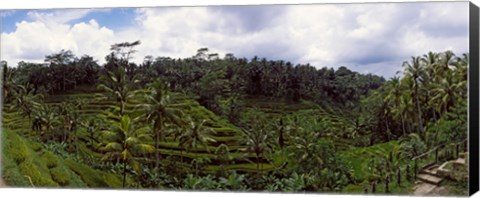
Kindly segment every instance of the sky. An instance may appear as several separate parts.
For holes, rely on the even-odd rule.
[[[1,58],[13,66],[19,61],[42,62],[46,56],[63,50],[71,50],[78,58],[85,54],[92,56],[100,63],[105,63],[105,57],[110,51],[110,44],[140,40],[142,44],[137,47],[133,62],[141,63],[145,56],[181,58],[193,57],[198,49],[206,47],[212,53],[217,53],[222,57],[227,53],[232,53],[237,57],[250,59],[254,56],[268,59],[289,61],[295,64],[309,64],[319,68],[344,66],[362,73],[373,73],[388,78],[393,76],[400,70],[403,61],[409,60],[411,56],[423,55],[430,51],[439,52],[452,49],[458,55],[468,52],[468,2],[420,2],[414,3],[323,4],[305,5],[286,5],[182,7],[66,9],[20,10],[1,11]]]

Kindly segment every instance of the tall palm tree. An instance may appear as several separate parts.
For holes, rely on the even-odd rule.
[[[468,53],[464,53],[462,57],[457,57],[457,61],[456,59],[454,66],[455,66],[455,74],[458,76],[458,80],[462,81],[466,81],[467,80],[468,72],[469,59],[469,55]]]
[[[125,107],[128,100],[134,97],[135,93],[133,90],[136,80],[130,81],[127,76],[124,68],[119,67],[112,71],[105,71],[105,74],[100,77],[101,84],[97,88],[107,92],[103,96],[108,98],[112,98],[116,100],[119,104],[120,110],[120,115],[124,115]]]
[[[425,71],[424,74],[428,76],[430,81],[435,81],[437,77],[437,75],[439,71],[440,64],[439,59],[440,61],[440,56],[438,53],[430,52],[426,53],[428,54],[423,55],[421,59],[422,63],[424,63],[425,69],[424,67]]]
[[[144,99],[143,104],[137,105],[137,108],[143,109],[145,113],[145,117],[152,125],[153,132],[155,139],[155,148],[156,158],[155,167],[158,168],[159,166],[160,156],[158,148],[160,140],[161,140],[163,135],[162,131],[165,127],[167,123],[173,123],[180,127],[186,124],[180,118],[182,114],[180,110],[173,108],[171,105],[170,95],[167,90],[167,85],[160,81],[161,80],[157,80],[150,84],[149,84],[147,89],[144,93]]]
[[[446,72],[450,71],[454,64],[456,60],[455,58],[455,54],[451,51],[449,50],[442,53],[440,54],[439,61],[439,70],[437,73],[441,76],[443,76]]]
[[[204,120],[199,123],[195,123],[194,121],[189,121],[188,126],[186,132],[182,134],[178,137],[179,141],[179,145],[180,145],[188,151],[188,150],[193,149],[191,148],[196,149],[200,145],[204,146],[207,150],[208,152],[208,143],[212,142],[216,142],[214,139],[209,136],[209,134],[214,132],[211,128],[204,126],[205,122],[205,120]],[[197,156],[198,151],[195,151],[195,156]]]
[[[268,145],[267,141],[268,135],[266,130],[262,129],[257,129],[259,130],[245,130],[246,138],[246,151],[249,153],[254,153],[256,158],[256,162],[255,160],[258,178],[260,175],[260,167],[261,161],[260,161],[263,157],[264,153],[268,151]]]
[[[433,91],[435,94],[433,98],[432,99],[433,102],[437,102],[438,104],[438,111],[442,108],[443,112],[447,112],[455,103],[456,99],[461,91],[460,89],[466,84],[466,81],[462,81],[458,83],[455,83],[455,80],[452,71],[447,71],[449,72],[446,72],[445,76],[441,81],[440,83],[436,85]]]
[[[210,152],[208,148],[208,143],[215,142],[216,142],[214,139],[209,136],[209,134],[215,132],[210,128],[204,126],[205,120],[199,123],[197,123],[189,119],[188,124],[188,125],[185,129],[184,133],[178,134],[179,146],[187,151],[187,152],[191,150],[192,148],[196,150],[200,144],[202,146],[208,151],[206,152]],[[195,161],[199,161],[198,155],[198,151],[194,151],[195,155]],[[198,173],[198,164],[196,164],[195,167],[195,175],[199,174]],[[182,156],[182,160],[183,162],[183,158]],[[194,161],[191,162],[194,163]]]
[[[104,160],[121,159],[123,164],[123,180],[122,184],[123,188],[125,187],[126,175],[126,169],[127,163],[138,173],[140,170],[140,166],[138,162],[135,158],[135,156],[140,154],[151,153],[156,149],[151,145],[147,144],[151,139],[151,137],[145,133],[149,130],[149,127],[140,127],[136,125],[137,118],[132,120],[128,115],[123,115],[118,122],[113,121],[109,121],[111,126],[108,130],[103,130],[103,135],[104,141],[102,149],[105,153],[104,157],[101,159]]]
[[[404,136],[406,135],[405,124],[404,116],[401,112],[401,97],[403,93],[402,92],[402,87],[400,83],[399,77],[394,77],[389,81],[390,85],[390,90],[386,98],[385,97],[385,101],[392,100],[393,100],[397,107],[397,111],[399,112],[402,124],[403,137]]]
[[[404,78],[410,79],[412,83],[411,83],[413,91],[411,94],[415,101],[416,106],[417,110],[417,120],[416,120],[419,132],[424,135],[423,121],[422,116],[422,110],[420,104],[419,94],[420,80],[421,75],[422,77],[423,70],[421,64],[420,57],[412,57],[412,58],[411,62],[409,62],[405,61],[402,66],[405,67],[404,74],[407,76]]]

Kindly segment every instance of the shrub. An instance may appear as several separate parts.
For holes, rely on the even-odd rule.
[[[9,186],[17,186],[21,187],[30,186],[30,185],[26,178],[21,174],[19,168],[11,156],[10,158],[9,152],[8,154],[4,148],[2,155],[2,162],[1,166],[2,170],[2,177]]]
[[[30,145],[33,150],[33,151],[38,152],[41,150],[42,150],[42,144],[35,142],[31,142],[31,143]]]
[[[122,182],[119,176],[112,174],[108,174],[104,172],[97,170],[91,168],[82,164],[80,164],[72,160],[66,160],[65,163],[70,169],[74,172],[90,187],[103,188],[101,187],[105,188],[109,187],[118,188],[122,186]]]
[[[122,186],[122,181],[117,175],[109,174],[104,174],[103,178],[106,184],[111,187],[116,188],[121,188]],[[128,183],[127,181],[126,183]]]
[[[25,142],[21,140],[19,136],[15,134],[9,134],[6,138],[8,137],[7,143],[8,141],[8,146],[6,150],[8,150],[13,158],[17,164],[19,164],[23,162],[27,159],[30,158],[30,154],[28,148],[25,143]]]
[[[19,168],[21,172],[22,173],[30,178],[32,183],[36,186],[47,187],[58,187],[59,185],[51,179],[50,175],[42,173],[34,163],[27,161],[21,164],[20,163]]]
[[[57,167],[50,169],[50,173],[52,177],[53,180],[62,186],[66,186],[69,185],[70,175],[68,171],[63,167],[61,166],[57,166]]]
[[[41,159],[46,163],[46,165],[49,169],[57,167],[58,163],[58,159],[56,155],[55,155],[51,152],[50,151],[46,151],[41,155]]]

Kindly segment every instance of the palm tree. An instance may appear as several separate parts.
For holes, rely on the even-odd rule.
[[[144,92],[144,103],[137,105],[137,107],[143,109],[147,120],[152,123],[153,127],[152,128],[155,139],[156,157],[155,167],[158,168],[159,166],[160,155],[158,149],[160,140],[162,139],[162,131],[165,127],[167,123],[173,123],[179,126],[183,126],[186,124],[180,119],[182,112],[179,110],[171,107],[171,102],[169,93],[168,93],[166,84],[165,84],[159,80],[157,80],[152,83],[148,85],[148,89]]]
[[[131,81],[128,79],[125,70],[121,67],[117,67],[113,72],[109,71],[105,71],[105,74],[100,77],[100,82],[103,82],[97,88],[107,92],[102,96],[115,99],[119,103],[120,111],[120,115],[124,115],[125,107],[128,100],[134,97],[135,93],[132,91],[136,82],[135,80]]]
[[[181,134],[178,138],[179,142],[179,146],[180,145],[188,151],[189,150],[193,148],[193,149],[197,149],[199,145],[201,145],[208,150],[208,143],[213,142],[217,142],[207,134],[215,132],[210,128],[204,126],[205,122],[205,120],[204,120],[199,123],[195,123],[194,121],[189,121],[188,126],[185,133]],[[195,156],[197,156],[198,151],[195,151]]]
[[[374,165],[372,166],[377,170],[372,170],[374,175],[376,175],[377,179],[383,179],[385,183],[385,193],[389,192],[388,188],[390,181],[400,170],[401,161],[403,156],[402,153],[402,147],[399,145],[394,145],[391,149],[387,150],[386,148],[378,148],[374,150],[369,151],[365,151],[371,158]]]
[[[41,130],[41,136],[44,137],[44,135],[50,135],[50,132],[60,124],[59,116],[55,113],[54,109],[52,108],[48,105],[45,104],[40,106],[40,107],[37,112],[36,110],[35,117],[36,120],[40,120]]]
[[[402,92],[402,87],[400,83],[399,77],[394,77],[389,81],[390,85],[390,91],[384,101],[393,100],[397,107],[397,111],[399,112],[402,124],[402,126],[403,136],[407,135],[406,134],[404,117],[402,113],[401,112],[401,97],[403,93]]]
[[[440,54],[439,61],[439,70],[437,73],[441,76],[443,76],[445,73],[446,72],[450,71],[452,66],[455,64],[456,59],[455,58],[455,54],[451,51],[449,50],[445,52]]]
[[[29,121],[31,121],[31,118],[35,111],[40,105],[38,102],[42,96],[39,94],[34,95],[34,89],[30,88],[29,85],[23,86],[24,85],[19,85],[18,84],[17,89],[14,89],[13,94],[14,99],[10,108],[11,110],[15,109],[19,110],[23,114],[21,115],[27,116]]]
[[[146,133],[149,129],[149,127],[141,127],[136,126],[137,119],[131,119],[128,115],[123,115],[118,122],[110,122],[111,126],[109,130],[104,130],[103,133],[104,141],[102,149],[106,152],[102,160],[121,159],[123,164],[123,180],[122,184],[123,188],[125,187],[126,175],[126,169],[127,163],[138,173],[140,170],[140,166],[136,159],[135,160],[135,155],[149,153],[153,152],[155,149],[154,147],[146,143],[152,139]]]
[[[462,81],[466,81],[468,77],[468,72],[469,58],[469,54],[464,52],[463,57],[458,57],[454,64],[455,68],[455,73],[458,77],[458,80]]]
[[[439,84],[436,85],[433,91],[435,94],[431,101],[433,101],[438,103],[438,110],[439,112],[441,108],[443,108],[443,112],[447,112],[450,108],[450,107],[454,105],[459,92],[461,92],[461,88],[466,84],[466,81],[462,81],[459,83],[455,83],[455,77],[451,71],[447,71],[449,72],[446,72],[445,77],[441,80]]]
[[[301,173],[307,173],[311,171],[315,171],[320,172],[321,168],[324,163],[324,160],[320,154],[321,150],[319,150],[319,144],[317,135],[315,133],[303,130],[301,130],[301,133],[293,139],[292,147],[294,150],[291,154],[292,156],[300,166],[299,166]],[[320,170],[310,170],[314,167],[318,168]]]
[[[427,148],[426,144],[424,142],[417,133],[412,133],[407,136],[401,138],[400,141],[400,146],[401,154],[402,154],[404,158],[411,159],[425,152]]]
[[[225,172],[225,165],[228,165],[228,162],[233,159],[231,155],[230,154],[230,150],[228,146],[226,144],[222,143],[216,148],[215,153],[216,158],[220,163],[220,173],[223,175]]]
[[[425,69],[425,74],[431,78],[429,79],[433,81],[437,78],[436,74],[437,75],[439,71],[440,63],[439,64],[440,57],[438,53],[431,52],[427,52],[429,53],[425,55],[421,58],[422,63],[424,63]]]
[[[69,102],[67,102],[63,101],[58,107],[58,115],[62,117],[63,119],[63,141],[67,141],[67,137],[72,128],[73,122],[72,118],[72,114],[74,111],[73,105]]]
[[[266,131],[261,128],[257,130],[253,129],[254,130],[245,130],[246,138],[246,151],[250,153],[254,153],[256,158],[255,164],[256,162],[257,175],[259,178],[260,174],[260,166],[263,155],[267,150],[268,152],[268,146],[267,141],[268,135]]]
[[[417,108],[417,125],[419,130],[423,135],[424,133],[422,114],[422,111],[420,106],[419,91],[420,82],[420,78],[422,75],[423,71],[421,65],[420,57],[412,57],[412,58],[411,62],[409,62],[405,61],[402,66],[405,67],[404,74],[407,76],[404,78],[410,79],[412,82],[411,86],[412,84],[413,91],[411,94],[415,101]]]
[[[100,125],[100,120],[97,118],[89,117],[89,118],[80,122],[80,125],[83,126],[88,134],[88,138],[90,139],[90,144],[93,148],[94,145],[94,142],[98,142],[97,132],[98,132]]]

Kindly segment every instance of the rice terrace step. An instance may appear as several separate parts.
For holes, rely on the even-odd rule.
[[[435,185],[440,185],[440,184],[444,179],[440,177],[435,176],[428,174],[421,174],[417,175],[417,178],[424,182],[425,182]]]

